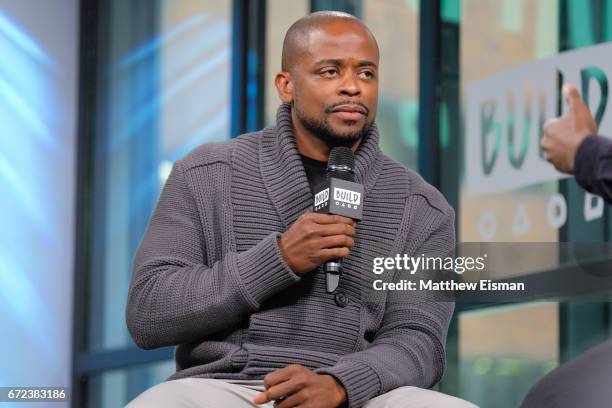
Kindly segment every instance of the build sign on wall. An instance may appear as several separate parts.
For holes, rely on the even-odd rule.
[[[561,93],[563,83],[575,84],[594,115],[601,135],[612,136],[612,123],[609,106],[609,80],[612,76],[612,42],[560,54],[555,57],[514,67],[486,79],[472,82],[467,85],[466,104],[465,165],[464,196],[468,199],[471,212],[468,216],[477,232],[477,236],[470,235],[469,239],[493,240],[504,239],[528,239],[547,240],[552,237],[546,231],[554,232],[567,223],[567,202],[564,196],[552,191],[545,197],[528,194],[514,194],[517,190],[547,182],[569,177],[557,171],[545,159],[539,144],[543,134],[543,126],[546,121],[567,112],[568,107]],[[603,217],[604,204],[602,199],[585,192],[582,215],[586,223]],[[539,205],[540,198],[546,200]],[[512,215],[508,220],[508,210]]]
[[[465,161],[466,165],[466,194],[477,195],[503,192],[546,181],[555,180],[565,177],[544,160],[539,142],[543,134],[542,129],[546,120],[558,116],[560,86],[567,81],[576,85],[596,117],[601,134],[612,135],[612,120],[608,113],[609,79],[612,75],[612,42],[560,54],[553,58],[515,67],[483,80],[471,82],[467,87],[466,136]],[[561,108],[565,113],[568,107],[563,99]]]

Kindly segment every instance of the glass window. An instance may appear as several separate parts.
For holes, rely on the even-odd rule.
[[[458,217],[460,241],[525,242],[553,242],[559,239],[559,227],[548,222],[547,213],[559,217],[562,210],[557,203],[557,181],[538,182],[500,191],[497,187],[508,177],[523,177],[483,168],[478,170],[487,176],[490,188],[479,185],[480,191],[475,194],[471,188],[474,184],[473,173],[466,168],[477,159],[480,166],[485,160],[471,155],[475,143],[487,158],[496,157],[495,165],[520,157],[523,151],[516,148],[520,143],[509,142],[511,136],[535,153],[544,120],[536,114],[540,102],[539,94],[529,88],[522,90],[511,89],[498,98],[494,110],[489,99],[476,100],[473,87],[483,81],[511,70],[522,64],[532,63],[558,54],[559,12],[557,0],[511,1],[461,0],[460,5],[460,81],[463,128],[462,171],[459,194],[460,206]],[[458,314],[458,365],[457,376],[459,395],[481,406],[518,407],[531,385],[559,364],[559,305],[554,303],[489,308]],[[487,134],[474,133],[469,123],[475,118],[468,113],[474,110],[480,113],[479,120],[492,112],[494,120]],[[528,255],[529,265],[550,264],[551,253],[543,252]],[[502,142],[493,146],[483,143],[491,133]],[[517,159],[511,164],[520,170],[522,163]],[[533,272],[518,268],[515,273]],[[492,270],[492,278],[501,278]]]
[[[496,1],[462,0],[461,5],[460,60],[461,90],[464,109],[473,99],[468,96],[471,84],[498,74],[506,69],[558,54],[558,6],[556,0],[516,1],[500,0]],[[467,181],[464,177],[460,194],[459,228],[461,241],[497,241],[501,242],[522,241],[557,241],[559,230],[546,223],[548,207],[557,190],[556,181],[541,183],[518,189],[509,190],[499,193],[470,194],[465,187]],[[528,131],[529,145],[533,149],[537,144],[539,122],[534,118]],[[501,120],[501,106],[495,113],[503,136],[500,140],[505,141],[510,130]],[[495,146],[495,154],[500,153],[495,165],[506,159],[507,146],[505,142]],[[517,120],[514,130],[517,138],[524,135],[525,130],[519,126],[523,121]],[[478,139],[480,135],[469,132],[466,128],[464,146],[469,144],[468,138]],[[519,103],[519,96],[508,94],[507,98],[514,98],[507,104]],[[469,148],[464,148],[464,167],[467,165],[465,156]],[[516,117],[523,113],[517,109]],[[534,92],[530,97],[537,98]]]
[[[558,306],[555,302],[517,306],[508,306],[489,308],[485,310],[463,313],[459,317],[459,353],[461,357],[458,376],[460,396],[482,407],[518,407],[533,384],[543,376],[559,365],[558,328]]]
[[[276,121],[276,112],[281,102],[276,90],[274,82],[276,74],[281,71],[281,66],[282,46],[285,35],[290,26],[298,19],[308,14],[310,9],[310,0],[294,0],[290,1],[278,0],[267,0],[267,6],[266,35],[266,66],[264,91],[265,97],[265,126],[274,125]]]
[[[76,159],[78,104],[78,61],[79,47],[78,28],[79,2],[74,0],[36,2],[0,1],[0,165],[0,326],[2,333],[0,337],[0,385],[5,386],[69,386],[71,369],[70,363],[72,332],[71,321],[74,261],[75,197],[77,172]],[[4,407],[30,405],[5,402]]]
[[[523,146],[538,160],[537,149],[544,121],[557,114],[557,70],[564,70],[556,64],[546,79],[551,85],[542,93],[540,84],[529,84],[539,73],[545,59],[557,57],[560,50],[579,48],[608,40],[610,32],[607,17],[612,9],[610,2],[539,0],[530,1],[500,0],[461,0],[460,72],[464,127],[459,223],[460,241],[525,242],[558,241],[597,241],[605,238],[603,204],[599,215],[588,214],[593,201],[571,179],[559,181],[554,177],[531,182],[542,173],[533,169],[548,171],[552,167],[525,167]],[[536,381],[561,362],[594,344],[607,334],[609,323],[607,316],[609,305],[576,300],[571,302],[500,307],[460,313],[458,317],[459,361],[458,381],[461,396],[483,406],[509,407],[518,406],[528,390]],[[535,265],[557,260],[556,256],[543,252],[522,255],[534,269],[522,273],[536,272]],[[480,95],[496,94],[490,98],[474,98],[485,82],[493,91]],[[474,162],[479,163],[481,173],[474,172]],[[509,163],[503,170],[499,171],[501,161]],[[510,181],[518,186],[501,188]],[[509,83],[521,85],[508,89]],[[481,127],[471,125],[478,120]]]
[[[101,10],[106,17],[105,24],[101,24],[98,70],[99,74],[95,158],[93,234],[89,345],[91,350],[126,347],[131,344],[124,317],[133,257],[143,235],[162,186],[174,162],[202,143],[229,138],[230,114],[231,37],[232,30],[231,1],[185,0],[180,1],[164,0],[153,3],[113,0]]]
[[[362,4],[362,19],[377,39],[381,53],[379,73],[379,81],[380,87],[378,108],[376,121],[381,135],[381,148],[385,153],[409,167],[416,170],[418,165],[418,115],[419,107],[418,98],[419,74],[419,0],[364,0]]]
[[[92,408],[111,408],[122,407],[132,400],[145,390],[164,381],[175,372],[175,365],[174,361],[165,361],[126,369],[106,371],[89,379],[87,392],[88,400],[87,407]]]

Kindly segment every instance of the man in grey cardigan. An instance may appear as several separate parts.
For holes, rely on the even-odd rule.
[[[282,102],[275,126],[224,142],[201,146],[176,163],[168,179],[137,254],[127,305],[127,326],[137,345],[146,349],[176,345],[176,373],[165,382],[146,391],[129,404],[128,408],[159,407],[340,407],[474,407],[465,401],[427,389],[439,382],[444,370],[446,333],[453,310],[452,301],[427,297],[424,293],[374,291],[373,259],[397,254],[442,256],[451,253],[454,246],[453,211],[441,194],[413,172],[381,153],[378,143],[379,135],[374,122],[377,107],[379,50],[374,37],[361,21],[345,13],[319,12],[300,19],[289,29],[283,45],[282,72],[277,75],[275,84]],[[355,178],[365,189],[362,220],[357,224],[345,217],[310,213],[313,201],[311,185],[323,176],[330,149],[335,146],[350,146],[355,153]],[[322,263],[344,256],[342,281],[335,293],[327,293]]]

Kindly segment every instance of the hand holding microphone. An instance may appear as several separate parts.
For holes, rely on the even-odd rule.
[[[361,220],[362,213],[363,185],[354,182],[354,158],[352,150],[347,147],[336,147],[331,150],[327,168],[327,177],[325,181],[314,188],[314,213],[303,214],[279,240],[279,244],[283,257],[292,270],[297,274],[302,274],[312,270],[323,263],[326,276],[327,293],[334,292],[338,286],[342,268],[342,258],[348,255],[354,243],[355,227],[355,220]]]
[[[355,225],[352,219],[336,215],[319,214],[310,212],[302,214],[282,236],[279,241],[279,246],[284,259],[294,273],[301,275],[313,270],[325,262],[348,255],[352,246],[354,245]]]
[[[362,185],[354,182],[354,156],[352,150],[348,147],[336,147],[331,150],[327,168],[327,180],[315,187],[314,211],[318,213],[339,215],[356,220],[362,220],[364,190]],[[326,274],[326,289],[328,293],[334,292],[338,286],[342,269],[342,258],[326,261],[323,268]]]

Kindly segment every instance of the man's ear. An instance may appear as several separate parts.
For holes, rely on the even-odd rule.
[[[289,72],[279,72],[275,78],[275,85],[279,96],[282,102],[287,103],[293,103],[293,80]]]

